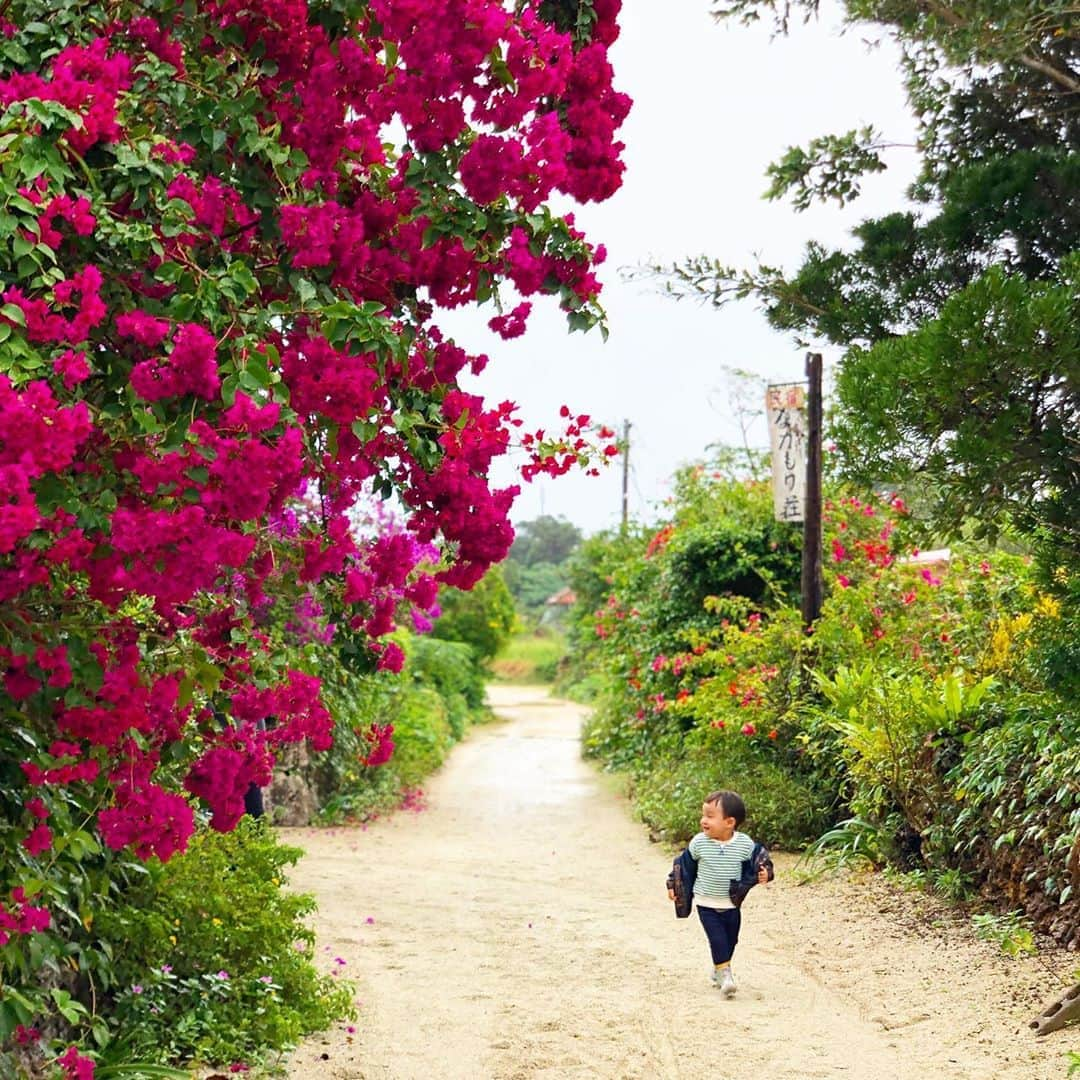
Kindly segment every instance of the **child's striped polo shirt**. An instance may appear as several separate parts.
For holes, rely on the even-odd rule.
[[[754,844],[750,837],[736,830],[730,840],[724,842],[707,837],[702,831],[696,834],[688,845],[691,856],[699,863],[694,888],[694,897],[699,906],[722,908],[733,907],[730,897],[731,884],[741,879],[743,862],[750,858],[753,852]]]

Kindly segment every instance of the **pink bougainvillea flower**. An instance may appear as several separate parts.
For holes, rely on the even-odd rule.
[[[95,1067],[92,1059],[81,1055],[74,1045],[68,1048],[65,1052],[56,1059],[55,1064],[64,1070],[66,1080],[93,1080]]]
[[[488,324],[490,328],[505,340],[510,340],[524,334],[526,330],[526,320],[532,308],[531,302],[523,302],[512,310],[509,314],[493,317]]]
[[[52,833],[48,826],[39,823],[23,841],[23,847],[31,855],[38,855],[49,849],[52,845]]]

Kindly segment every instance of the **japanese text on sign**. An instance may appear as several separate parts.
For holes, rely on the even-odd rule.
[[[772,460],[774,512],[777,521],[802,522],[804,518],[808,426],[806,408],[806,390],[802,384],[770,385],[765,392]]]

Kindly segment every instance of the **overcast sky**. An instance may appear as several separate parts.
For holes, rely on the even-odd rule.
[[[646,282],[625,282],[618,270],[654,258],[670,261],[703,252],[730,265],[752,265],[756,254],[772,265],[794,268],[807,239],[845,245],[858,220],[898,206],[916,167],[913,151],[890,151],[888,172],[870,179],[860,200],[846,208],[814,208],[799,215],[786,203],[763,201],[766,166],[788,146],[871,123],[898,144],[912,142],[913,123],[906,111],[894,52],[886,42],[873,49],[857,31],[841,32],[836,7],[825,0],[822,22],[792,27],[790,38],[770,40],[770,28],[717,25],[708,15],[708,0],[625,0],[621,35],[612,52],[617,88],[630,94],[635,105],[622,130],[627,168],[622,189],[608,202],[577,209],[577,224],[610,252],[601,274],[611,333],[605,344],[597,332],[568,334],[554,299],[536,297],[526,336],[506,343],[485,328],[493,309],[443,315],[441,322],[466,349],[490,354],[490,367],[467,387],[492,401],[515,400],[528,428],[555,428],[562,403],[620,429],[624,419],[631,422],[630,515],[654,518],[675,470],[716,442],[739,443],[739,431],[728,404],[723,367],[747,369],[775,382],[802,378],[803,354],[789,338],[772,331],[750,301],[719,311],[658,296]],[[595,479],[576,475],[524,484],[512,516],[518,522],[546,513],[564,516],[589,533],[619,524],[622,479],[618,462]],[[494,476],[500,486],[516,480],[504,462]],[[762,420],[758,442],[768,441]]]

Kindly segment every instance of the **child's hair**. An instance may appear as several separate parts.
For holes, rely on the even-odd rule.
[[[737,826],[741,825],[746,817],[746,810],[745,805],[741,797],[733,791],[725,790],[719,790],[711,793],[705,798],[704,802],[718,805],[724,816],[734,818]]]

